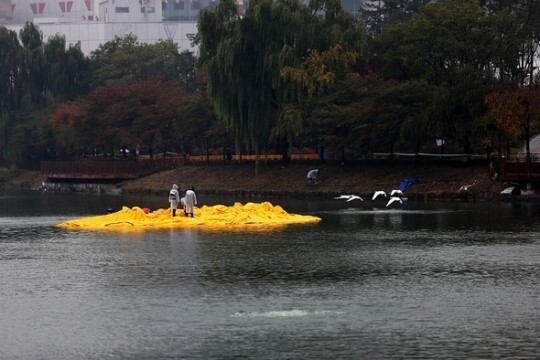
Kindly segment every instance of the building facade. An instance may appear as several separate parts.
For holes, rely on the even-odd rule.
[[[176,43],[181,51],[186,50],[197,51],[192,45],[191,40],[197,31],[196,21],[200,10],[207,7],[216,7],[218,0],[0,0],[0,26],[19,32],[26,22],[32,22],[37,25],[43,36],[44,41],[57,34],[64,35],[68,46],[79,46],[85,55],[88,55],[102,44],[112,40],[116,37],[122,37],[129,34],[135,35],[140,43],[154,43],[160,40],[167,40]],[[343,6],[346,10],[354,14],[359,13],[365,0],[344,0]],[[245,5],[244,0],[237,0],[241,11],[245,11]]]
[[[160,40],[167,40],[176,43],[181,51],[186,50],[196,51],[190,41],[196,33],[196,13],[192,16],[193,20],[177,21],[164,21],[162,9],[167,9],[168,4],[159,0],[103,0],[98,3],[93,0],[0,0],[0,25],[19,33],[26,22],[33,22],[42,33],[44,41],[57,34],[65,36],[67,46],[79,46],[85,55],[89,55],[103,43],[131,34],[135,35],[140,43],[154,43]]]

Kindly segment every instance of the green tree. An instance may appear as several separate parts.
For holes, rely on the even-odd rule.
[[[367,1],[363,7],[362,12],[362,17],[366,23],[369,35],[374,38],[378,36],[386,28],[409,20],[414,15],[420,12],[420,11],[424,5],[434,2],[431,0],[377,0],[373,1]]]
[[[178,142],[181,146],[181,151],[187,153],[191,153],[194,147],[201,149],[208,157],[210,154],[209,149],[212,147],[222,147],[231,146],[231,140],[228,132],[223,123],[218,121],[211,105],[205,96],[197,94],[193,96],[186,102],[185,106],[178,110],[175,120],[174,133]]]
[[[46,110],[38,110],[30,112],[24,111],[13,111],[11,115],[14,121],[10,131],[10,135],[8,139],[8,148],[10,149],[9,158],[11,164],[17,167],[38,169],[40,161],[49,156],[49,152],[54,146],[54,141],[47,123],[43,121],[44,116],[46,119],[48,112],[47,108]]]
[[[479,139],[485,134],[485,130],[482,118],[486,110],[484,99],[489,92],[491,88],[480,79],[470,78],[472,79],[464,79],[453,86],[432,86],[432,95],[429,105],[425,108],[427,119],[430,122],[427,125],[431,139],[440,139],[452,140],[461,145],[465,153],[469,153],[482,150],[482,143]]]
[[[286,66],[297,67],[309,49],[323,51],[335,44],[342,44],[345,50],[355,50],[360,48],[362,43],[362,33],[351,15],[343,11],[338,0],[321,0],[311,1],[308,6],[301,5],[298,1],[276,2],[269,0],[258,0],[250,3],[245,15],[240,16],[235,3],[231,0],[220,1],[216,9],[204,9],[199,16],[199,27],[198,42],[200,49],[199,65],[208,78],[208,94],[219,118],[231,128],[235,136],[237,149],[246,148],[256,153],[258,159],[261,152],[267,148],[272,130],[287,98],[287,94],[295,89],[284,85],[280,75],[281,69]]]
[[[425,6],[422,12],[407,22],[399,24],[388,29],[378,39],[375,54],[383,63],[382,72],[384,76],[400,79],[422,78],[433,84],[452,84],[457,78],[472,75],[490,80],[501,74],[506,74],[515,68],[523,39],[520,35],[520,28],[513,15],[505,12],[496,14],[486,14],[481,7],[468,0],[448,0],[440,3]]]
[[[436,4],[426,5],[420,13],[409,21],[387,29],[378,40],[377,54],[382,60],[382,75],[402,81],[417,79],[435,87],[426,114],[433,137],[442,137],[455,139],[468,153],[474,147],[476,140],[475,136],[481,132],[480,120],[485,110],[484,98],[499,82],[515,82],[522,78],[523,74],[516,70],[524,39],[520,27],[513,14],[508,12],[486,13],[479,5],[467,0],[447,0]]]
[[[515,19],[515,24],[519,29],[519,35],[517,38],[521,41],[521,50],[519,60],[516,64],[516,70],[523,75],[518,85],[531,84],[535,81],[535,76],[538,77],[538,67],[534,64],[539,60],[539,55],[538,51],[540,42],[540,1],[536,0],[485,0],[480,2],[487,11],[495,13],[500,12],[506,12],[512,14]]]
[[[42,34],[39,30],[33,23],[27,22],[21,30],[19,35],[22,43],[22,49],[20,55],[20,73],[21,71],[20,81],[17,85],[19,88],[20,106],[25,109],[35,109],[45,104],[44,90],[46,79],[43,75],[46,65],[43,50]]]
[[[427,117],[425,110],[429,101],[429,95],[430,87],[420,81],[399,82],[392,80],[386,81],[378,76],[369,76],[355,85],[352,101],[341,108],[342,117],[341,127],[345,126],[348,139],[348,146],[352,151],[353,157],[361,154],[367,158],[370,152],[378,151],[391,153],[405,150],[418,152],[429,136]]]
[[[78,47],[72,46],[66,49],[66,42],[64,36],[56,35],[48,39],[44,46],[45,67],[44,74],[46,81],[44,87],[45,95],[49,103],[55,103],[59,101],[72,100],[83,93],[87,89],[88,75],[88,61]]]
[[[195,60],[192,53],[188,51],[179,53],[177,45],[169,41],[159,41],[154,44],[138,43],[136,37],[130,34],[122,38],[117,37],[113,40],[103,44],[91,54],[90,61],[93,78],[92,86],[113,86],[128,82],[158,79],[165,79],[169,81],[181,81],[185,87],[193,90],[193,79],[195,75]]]
[[[1,63],[0,70],[0,160],[5,159],[9,154],[7,142],[9,137],[9,130],[12,122],[10,115],[12,110],[18,105],[16,84],[19,84],[19,65],[18,61],[20,57],[20,53],[21,47],[16,32],[8,30],[4,27],[0,27],[0,59]]]
[[[3,61],[0,72],[2,79],[0,102],[0,146],[2,158],[16,165],[29,166],[35,166],[37,158],[46,152],[46,148],[53,138],[45,138],[50,134],[46,120],[50,105],[77,96],[81,91],[81,84],[85,83],[86,69],[84,57],[79,49],[74,48],[66,49],[65,39],[60,36],[54,36],[47,42],[43,42],[42,35],[38,28],[32,23],[26,23],[19,33],[20,43],[15,33],[6,31],[0,27],[0,49]]]
[[[352,72],[353,66],[357,64],[359,57],[358,52],[344,51],[340,45],[333,45],[327,50],[322,52],[312,49],[308,51],[308,55],[298,67],[285,66],[281,71],[282,81],[292,90],[287,93],[287,98],[279,117],[277,123],[272,132],[274,138],[286,137],[287,143],[293,144],[294,138],[300,136],[305,125],[311,126],[305,123],[313,107],[319,105],[316,101],[328,92],[334,92],[334,83],[344,81],[348,78],[358,79],[358,74]]]

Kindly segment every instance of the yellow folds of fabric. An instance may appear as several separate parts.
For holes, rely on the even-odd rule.
[[[254,203],[250,202],[243,204],[238,202],[231,206],[220,205],[208,206],[203,206],[194,210],[194,217],[185,217],[181,210],[177,210],[177,216],[172,217],[170,209],[159,209],[152,211],[138,207],[124,207],[119,211],[105,215],[87,217],[64,221],[56,226],[68,229],[109,230],[135,231],[137,230],[167,228],[183,228],[196,227],[212,229],[237,229],[259,227],[277,227],[292,224],[306,224],[319,222],[321,218],[309,215],[289,214],[279,205],[274,206],[270,202]]]

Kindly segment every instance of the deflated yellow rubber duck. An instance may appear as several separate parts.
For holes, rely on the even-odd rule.
[[[194,209],[194,217],[188,217],[180,216],[172,217],[169,209],[160,209],[153,211],[138,207],[124,207],[119,211],[104,215],[88,217],[64,221],[56,226],[68,229],[109,230],[119,230],[128,231],[148,229],[173,228],[183,228],[196,227],[212,229],[235,229],[259,227],[280,226],[291,224],[306,224],[319,222],[321,218],[309,215],[288,214],[282,207],[273,205],[269,202],[242,204],[238,202],[231,206],[220,205],[204,206]]]

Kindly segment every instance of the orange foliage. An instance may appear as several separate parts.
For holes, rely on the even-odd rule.
[[[51,125],[72,125],[80,121],[85,114],[84,108],[83,110],[80,104],[70,103],[65,103],[57,106],[54,112],[50,115],[48,120]]]
[[[540,117],[540,91],[538,86],[524,86],[514,90],[505,90],[492,93],[486,97],[485,102],[488,108],[488,116],[492,118],[500,130],[511,138],[518,139],[522,138],[526,127],[538,124]]]
[[[59,105],[53,114],[49,117],[49,121],[59,136],[65,137],[63,133],[69,130],[71,137],[76,137],[78,142],[89,142],[92,146],[97,145],[107,146],[112,143],[131,144],[138,144],[146,138],[151,137],[173,119],[178,116],[178,112],[190,96],[180,84],[155,80],[157,81],[150,81],[126,83],[115,87],[102,87],[93,91],[77,103]]]

